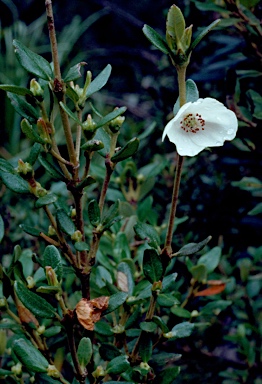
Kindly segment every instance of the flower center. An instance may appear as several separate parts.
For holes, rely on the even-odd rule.
[[[181,127],[185,132],[189,132],[196,133],[201,130],[204,130],[205,128],[205,121],[201,116],[199,113],[193,114],[191,113],[187,115],[180,121]]]

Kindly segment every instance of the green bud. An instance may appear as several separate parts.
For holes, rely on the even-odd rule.
[[[102,141],[94,139],[90,140],[81,146],[82,149],[89,152],[97,151],[104,148],[104,145]]]
[[[33,179],[33,180],[29,182],[29,188],[30,192],[36,196],[37,198],[45,196],[48,193],[47,190],[42,187],[41,184]]]
[[[160,281],[156,281],[158,282],[154,282],[151,289],[153,291],[158,291],[162,289],[162,282]]]
[[[39,136],[47,143],[51,144],[52,142],[50,135],[51,134],[53,133],[51,127],[48,127],[46,123],[43,119],[44,118],[39,118],[37,121],[37,125]]]
[[[18,165],[16,169],[17,172],[23,176],[28,176],[29,178],[33,176],[34,172],[32,168],[31,164],[27,163],[29,162],[24,163],[23,160],[19,159],[18,161]]]
[[[82,241],[82,235],[81,231],[77,230],[71,235],[72,242],[73,241],[78,242]]]
[[[36,331],[39,335],[41,335],[45,332],[46,328],[43,324],[42,326],[39,326]]]
[[[150,370],[150,366],[147,364],[149,363],[143,362],[140,363],[140,368],[144,370],[149,371]]]
[[[53,226],[49,225],[48,232],[48,236],[55,236],[56,235],[56,231]]]
[[[34,278],[31,276],[29,276],[26,278],[27,282],[27,287],[30,289],[32,289],[35,285],[36,284]]]
[[[59,378],[60,377],[60,373],[54,365],[48,365],[47,371],[47,375],[55,378]]]
[[[3,309],[7,308],[8,306],[6,299],[7,298],[1,298],[0,301],[0,308]]]
[[[125,327],[122,325],[117,325],[113,327],[112,330],[115,334],[120,334],[125,332]]]
[[[92,118],[91,114],[88,114],[87,119],[82,125],[84,134],[86,139],[89,140],[90,140],[94,137],[96,129],[97,124],[95,122]]]
[[[120,129],[125,120],[125,117],[123,116],[119,116],[109,122],[108,126],[112,133],[117,133]],[[113,110],[118,110],[119,108],[117,107]]]
[[[22,365],[19,361],[18,363],[11,367],[11,371],[16,375],[21,375],[22,371]]]
[[[93,373],[92,371],[92,376],[95,378],[97,378],[101,376],[105,376],[106,373],[105,372],[104,368],[101,366],[97,366],[96,370]]]
[[[52,286],[58,286],[59,284],[56,273],[52,267],[50,266],[46,266],[45,269],[46,273],[46,277],[49,285]]]
[[[34,79],[33,78],[30,82],[30,90],[33,94],[34,96],[42,101],[43,99],[44,90],[42,88],[38,82]]]

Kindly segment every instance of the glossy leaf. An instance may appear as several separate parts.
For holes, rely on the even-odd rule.
[[[139,355],[140,355],[143,362],[146,363],[149,361],[152,355],[153,348],[153,344],[152,339],[150,333],[143,331],[142,331],[140,336],[139,343]]]
[[[136,152],[139,146],[139,141],[137,138],[133,138],[122,148],[115,154],[111,157],[111,161],[115,163],[121,161],[122,161],[134,155]]]
[[[27,159],[26,160],[29,164],[34,165],[38,158],[42,149],[42,145],[38,143],[34,143],[30,151],[30,153]]]
[[[203,264],[206,268],[208,274],[209,273],[213,272],[218,265],[220,261],[222,251],[220,247],[217,246],[211,249],[211,250],[200,257],[197,263],[197,265]]]
[[[162,278],[163,272],[163,268],[161,258],[157,252],[153,249],[147,249],[144,251],[143,264],[143,271],[145,276],[149,282],[153,283],[158,281]]]
[[[47,360],[46,359],[39,350],[34,347],[31,342],[23,338],[18,338],[20,339],[16,339],[13,343],[13,350],[15,354],[19,360],[29,371],[36,372],[47,372],[48,365],[49,365]]]
[[[68,215],[63,209],[58,209],[56,213],[56,217],[59,228],[65,233],[71,236],[76,230],[75,224],[74,224],[72,220]]]
[[[37,110],[30,104],[22,99],[18,96],[7,91],[7,95],[10,100],[12,105],[18,114],[20,115],[31,123],[36,123],[38,119],[40,116]]]
[[[41,138],[33,128],[31,124],[25,119],[23,119],[21,123],[21,129],[25,136],[34,142],[36,142],[42,144],[46,144],[45,140]]]
[[[120,292],[115,294],[114,294],[111,296],[110,297],[108,305],[108,308],[103,312],[103,316],[104,315],[114,311],[115,310],[125,302],[128,296],[128,293],[124,292]]]
[[[188,322],[184,322],[179,324],[178,324],[173,327],[171,331],[173,335],[173,337],[180,338],[187,337],[191,335],[192,333],[194,328],[194,324]]]
[[[213,238],[210,236],[209,235],[206,239],[198,243],[191,243],[187,244],[180,249],[179,251],[172,255],[175,256],[188,256],[196,253],[205,247],[205,245]]]
[[[157,249],[159,247],[160,243],[160,239],[158,233],[153,226],[150,225],[145,223],[137,222],[135,226],[134,225],[134,230],[137,236],[142,240],[146,240],[150,246]]]
[[[14,288],[18,297],[21,301],[34,315],[45,318],[54,318],[56,315],[54,308],[44,299],[43,298],[27,289],[23,284],[17,281],[15,281],[14,286]]]
[[[172,384],[178,375],[179,375],[180,371],[180,367],[176,366],[169,368],[167,368],[159,374],[159,383],[164,384]]]
[[[100,347],[99,348],[99,353],[103,360],[108,361],[109,361],[121,355],[121,353],[118,348],[114,345],[110,343],[102,343]]]
[[[4,91],[16,94],[21,96],[25,96],[28,95],[33,96],[32,92],[28,89],[27,88],[14,85],[1,84],[0,87],[0,89],[4,90]]]
[[[90,84],[87,89],[86,96],[87,98],[91,96],[93,94],[101,89],[107,82],[110,76],[112,68],[110,64],[108,64],[100,73],[100,74],[96,76],[96,77]]]
[[[81,62],[77,64],[70,68],[68,72],[63,80],[66,82],[74,81],[78,79],[82,76],[81,71],[81,67],[87,64],[86,62]]]
[[[53,75],[51,66],[48,61],[41,56],[35,53],[29,49],[23,44],[17,40],[13,40],[13,45],[15,49],[15,53],[18,60],[22,67],[30,73],[34,74],[36,76],[48,81],[52,79]]]
[[[167,34],[171,36],[172,39],[176,40],[176,42],[177,42],[181,41],[184,34],[185,28],[185,22],[184,17],[180,9],[176,5],[172,5],[169,10],[168,13],[167,17],[166,30]]]
[[[15,192],[21,194],[29,193],[29,187],[27,182],[21,177],[17,174],[10,173],[6,172],[0,171],[0,178],[2,181],[6,186],[6,187]]]
[[[52,193],[48,193],[48,194],[44,196],[37,199],[35,203],[35,207],[38,208],[40,208],[46,205],[48,205],[53,203],[58,200],[56,195]]]
[[[95,227],[99,224],[101,219],[100,214],[100,209],[96,200],[91,200],[88,205],[88,216],[91,224]]]
[[[77,351],[77,356],[79,361],[80,367],[81,365],[82,370],[84,370],[86,366],[90,361],[93,353],[92,344],[92,343],[89,337],[84,337],[80,340]]]
[[[44,257],[44,265],[45,267],[48,266],[52,267],[56,274],[59,281],[62,277],[63,273],[63,265],[61,257],[59,252],[57,248],[53,245],[48,245],[45,249],[43,257]]]
[[[193,266],[190,271],[191,272],[194,279],[199,282],[204,283],[206,281],[207,277],[207,270],[205,266],[206,265],[200,264],[199,265]]]
[[[168,46],[166,42],[154,29],[147,25],[144,25],[143,30],[143,32],[149,41],[157,48],[161,51],[166,54],[169,54],[170,51]]]

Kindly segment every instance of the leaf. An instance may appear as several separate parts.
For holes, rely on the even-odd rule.
[[[33,128],[31,124],[25,119],[23,119],[21,123],[21,129],[23,133],[24,133],[26,137],[35,142],[42,144],[46,144],[46,141],[40,137],[37,133]]]
[[[211,249],[211,250],[200,257],[197,263],[197,265],[203,264],[206,267],[207,273],[210,273],[214,271],[214,270],[218,265],[220,261],[221,255],[221,248],[217,246]]]
[[[161,51],[166,54],[170,54],[170,50],[166,42],[154,29],[147,25],[144,25],[143,29],[142,29],[144,34],[151,43],[157,48]]]
[[[28,226],[29,225],[20,224],[19,227],[25,232],[33,236],[39,236],[41,232],[40,230],[34,227]]]
[[[128,293],[124,292],[121,292],[114,294],[110,297],[108,305],[108,307],[103,313],[103,315],[105,315],[109,313],[114,311],[125,302],[128,296]]]
[[[157,316],[153,316],[152,321],[156,323],[161,329],[163,333],[165,333],[169,332],[169,329],[166,324],[163,320],[163,319]]]
[[[153,249],[147,249],[144,251],[143,264],[143,271],[145,276],[149,282],[153,283],[158,281],[162,278],[163,272],[163,268],[161,258],[157,252]]]
[[[173,337],[180,338],[186,337],[190,336],[193,331],[194,327],[194,324],[188,322],[184,322],[179,324],[178,324],[173,327],[171,331],[173,335]]]
[[[66,86],[66,95],[75,103],[77,103],[79,100],[79,96],[75,90],[68,84]]]
[[[108,64],[100,73],[90,84],[87,89],[86,96],[86,98],[90,97],[93,94],[101,89],[107,82],[110,76],[112,68],[110,64]]]
[[[100,209],[96,200],[91,200],[88,205],[88,216],[91,224],[95,227],[99,224],[101,219],[100,214]]]
[[[56,317],[56,313],[53,307],[44,299],[43,298],[27,289],[23,284],[17,281],[15,281],[14,286],[14,288],[18,297],[25,306],[28,309],[35,315],[44,318],[52,318]]]
[[[41,154],[38,159],[40,163],[45,169],[54,179],[59,180],[65,180],[65,178],[62,172],[49,161],[45,156]]]
[[[201,315],[208,315],[213,314],[218,315],[221,311],[225,310],[228,306],[232,305],[232,301],[222,300],[214,300],[216,301],[212,301],[205,305],[201,310]]]
[[[198,297],[215,295],[220,293],[223,292],[227,284],[222,281],[218,280],[209,280],[208,282],[207,280],[207,285],[209,285],[209,287],[205,289],[194,294],[194,296]]]
[[[72,118],[72,120],[74,120],[78,125],[83,126],[83,124],[73,112],[62,102],[59,102],[59,103],[61,107],[68,115],[68,116]]]
[[[186,82],[186,103],[191,102],[193,103],[199,99],[199,92],[196,84],[192,79],[188,79]],[[179,96],[174,106],[173,111],[173,112],[175,116],[178,112],[180,108],[180,101]]]
[[[34,74],[36,76],[48,81],[52,79],[53,75],[51,66],[48,61],[41,56],[35,53],[29,49],[23,44],[17,40],[13,40],[13,45],[15,49],[15,53],[18,60],[22,67],[30,73]]]
[[[101,156],[105,157],[108,152],[109,154],[110,149],[110,145],[111,141],[109,134],[102,128],[100,128],[100,129],[96,131],[95,139],[102,142],[104,144],[104,148],[98,151],[98,152]]]
[[[214,21],[208,26],[203,29],[192,43],[189,48],[187,52],[187,54],[189,54],[203,38],[214,28],[220,23],[220,19],[218,19]]]
[[[13,350],[15,354],[19,360],[29,371],[38,372],[47,372],[48,364],[49,366],[48,362],[38,349],[37,349],[27,340],[23,338],[18,338],[20,339],[16,339],[13,343]]]
[[[125,112],[127,108],[125,107],[122,107],[115,109],[111,112],[105,116],[97,123],[96,128],[98,128],[102,127],[111,121]]]
[[[39,117],[40,117],[38,112],[32,105],[27,102],[23,100],[18,96],[7,91],[7,95],[10,100],[12,105],[18,114],[25,118],[31,123],[36,123]]]
[[[159,383],[162,384],[172,384],[178,375],[179,375],[180,371],[180,367],[176,366],[169,368],[167,368],[159,374]]]
[[[0,159],[0,171],[3,171],[4,172],[16,174],[16,172],[13,166],[7,161],[3,159]]]
[[[244,177],[239,181],[235,181],[231,183],[232,185],[233,186],[238,187],[242,190],[251,191],[251,192],[261,190],[262,188],[262,182],[258,179],[254,177]]]
[[[72,220],[63,209],[61,209],[61,208],[57,210],[56,215],[57,222],[60,229],[65,233],[71,236],[76,230],[76,229],[75,225]]]
[[[262,213],[262,202],[260,203],[259,203],[252,209],[248,212],[248,215],[257,215],[261,213]]]
[[[180,8],[175,5],[172,5],[169,10],[168,13],[167,17],[166,30],[167,34],[171,36],[176,42],[181,42],[181,40],[184,34],[185,28],[185,22],[183,14],[180,9]]]
[[[119,200],[116,201],[116,202],[111,205],[107,212],[103,215],[102,220],[102,224],[104,228],[104,230],[108,229],[118,217],[117,216],[119,208]]]
[[[83,371],[89,362],[90,362],[93,352],[91,339],[87,337],[84,337],[80,340],[77,351],[77,355],[79,362],[80,365],[82,369]]]
[[[193,266],[190,271],[191,272],[193,277],[196,281],[201,282],[201,283],[206,281],[207,277],[207,270],[205,266],[206,265],[200,264],[199,265]]]
[[[179,300],[172,294],[168,293],[162,294],[164,293],[160,293],[157,298],[157,303],[162,307],[173,307],[171,306],[176,305],[180,304]]]
[[[106,370],[106,373],[109,374],[120,374],[126,371],[130,366],[127,356],[121,355],[117,357],[116,357],[108,363]]]
[[[0,214],[0,244],[4,236],[5,230],[4,226],[4,222],[2,217]]]
[[[139,340],[139,355],[140,355],[143,362],[146,363],[149,361],[152,355],[153,347],[152,339],[150,333],[143,331],[142,330]],[[152,323],[152,324],[156,325],[153,323]]]
[[[150,225],[145,223],[137,222],[135,226],[134,225],[134,230],[137,236],[142,240],[146,240],[150,246],[157,249],[159,247],[160,243],[160,239],[158,233],[153,226]]]
[[[139,146],[139,141],[137,138],[133,138],[122,148],[115,154],[111,157],[111,161],[115,163],[121,161],[122,161],[134,155],[137,150]]]
[[[183,308],[179,307],[172,307],[171,310],[172,313],[176,316],[184,318],[189,318],[191,317],[191,313],[187,310]]]
[[[28,184],[23,178],[16,174],[0,171],[0,177],[2,180],[2,181],[6,186],[8,188],[14,192],[22,194],[29,193],[29,188]]]
[[[99,348],[99,353],[102,359],[106,361],[112,360],[113,359],[121,355],[121,353],[118,348],[114,345],[110,343],[102,343]]]
[[[134,288],[134,280],[133,278],[131,269],[129,265],[125,262],[121,262],[117,267],[117,285],[123,292],[127,292],[129,296],[132,296]]]
[[[25,96],[28,95],[33,96],[32,92],[28,89],[27,88],[14,85],[1,84],[0,87],[0,89],[4,90],[4,91],[16,94],[21,96]]]
[[[59,252],[57,248],[53,245],[48,245],[45,249],[43,257],[44,257],[44,265],[45,267],[48,266],[52,267],[55,272],[57,276],[59,281],[60,281],[63,275],[63,266],[61,257]]]
[[[42,145],[38,143],[34,143],[30,151],[30,153],[26,161],[30,164],[33,165],[34,165],[40,154],[42,147]]]
[[[205,246],[212,238],[212,236],[208,236],[206,239],[198,243],[191,243],[187,244],[180,249],[179,251],[172,255],[173,256],[188,256],[196,253],[205,247]]]
[[[37,199],[35,203],[35,207],[38,208],[40,208],[46,205],[48,205],[53,203],[58,200],[56,195],[52,193],[48,193],[48,194],[44,196]]]
[[[76,250],[81,252],[84,251],[89,251],[90,248],[88,244],[82,241],[77,241],[79,242],[75,242],[74,245],[74,246]]]
[[[70,68],[67,74],[64,79],[63,79],[65,83],[67,82],[74,81],[81,77],[82,76],[81,71],[81,67],[87,64],[86,62],[81,62],[77,64]]]
[[[157,327],[157,326],[155,322],[147,321],[143,321],[145,322],[140,322],[139,326],[143,331],[151,333],[155,331]]]

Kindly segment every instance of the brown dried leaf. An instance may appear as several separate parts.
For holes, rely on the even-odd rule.
[[[35,316],[19,301],[17,304],[17,307],[18,315],[20,319],[23,324],[28,324],[33,323],[36,327],[37,328],[39,327],[39,323]]]
[[[108,307],[109,297],[106,296],[103,296],[90,300],[85,299],[81,299],[76,306],[76,312],[79,323],[86,329],[92,331],[94,328],[94,324],[100,319],[102,311],[103,312]]]

